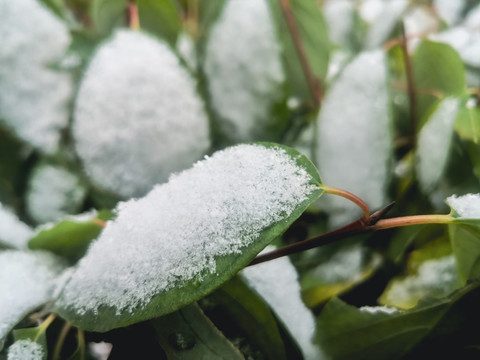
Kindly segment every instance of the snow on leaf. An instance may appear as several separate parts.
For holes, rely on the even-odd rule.
[[[168,46],[143,33],[129,30],[119,30],[98,49],[91,62],[80,87],[75,107],[73,130],[77,151],[83,162],[87,175],[98,185],[126,198],[145,195],[154,184],[165,182],[170,174],[189,167],[206,153],[210,145],[208,123],[203,104],[195,90],[195,83]]]
[[[442,175],[448,159],[449,151],[453,133],[455,119],[458,112],[459,102],[458,98],[445,98],[430,115],[427,122],[421,129],[418,135],[418,140],[416,153],[417,159],[416,167],[417,171],[418,179],[424,191],[431,191]]]
[[[57,302],[57,308],[70,322],[82,322],[84,328],[99,326],[101,331],[168,313],[201,297],[230,278],[243,267],[275,237],[280,235],[322,192],[318,185],[320,181],[311,163],[294,150],[270,144],[233,146],[195,164],[193,168],[171,177],[168,183],[157,186],[143,198],[118,204],[116,219],[108,223],[98,240],[93,243]]]
[[[445,31],[431,35],[432,40],[448,44],[457,51],[462,60],[468,65],[475,67],[480,67],[480,29],[471,29],[465,26],[456,26]]]
[[[451,208],[457,218],[466,219],[480,219],[480,194],[467,194],[462,196],[453,195],[447,198],[447,203]]]
[[[301,349],[305,359],[321,359],[322,355],[318,346],[314,345],[313,341],[315,333],[315,319],[312,312],[306,307],[301,298],[301,291],[297,273],[295,268],[291,262],[286,256],[278,259],[243,269],[242,274],[248,285],[254,289],[270,306],[286,327],[297,342]],[[274,246],[268,246],[264,251],[269,251],[276,250]]]
[[[60,58],[66,50],[70,42],[70,36],[67,27],[39,1],[33,0],[0,0],[0,6],[2,13],[2,19],[0,23],[0,36],[2,47],[0,54],[0,119],[18,136],[44,152],[51,153],[57,150],[60,137],[60,130],[68,124],[68,102],[73,89],[70,75],[54,70],[48,67]]]
[[[53,221],[64,215],[75,213],[80,209],[84,200],[86,193],[86,189],[81,183],[79,178],[67,170],[58,166],[46,164],[42,164],[35,169],[31,178],[26,198],[27,211],[33,219],[39,223],[44,223]]]
[[[24,252],[9,250],[0,253],[0,349],[2,348],[5,337],[15,324],[23,318],[28,312],[41,305],[53,299],[54,292],[57,286],[57,280],[64,268],[57,258],[50,253],[42,252]]]
[[[44,359],[45,355],[42,345],[29,339],[19,340],[13,343],[8,349],[8,354],[7,360],[40,360]]]
[[[218,122],[221,132],[235,142],[258,140],[264,140],[265,130],[271,123],[271,112],[273,105],[283,97],[282,85],[285,79],[281,61],[281,48],[275,36],[275,30],[266,0],[231,0],[225,6],[219,20],[213,28],[206,48],[205,70],[208,80],[209,90],[214,109],[222,120]]]
[[[325,183],[354,193],[366,201],[369,206],[374,209],[383,205],[385,200],[385,189],[392,142],[391,123],[386,72],[385,55],[381,50],[362,53],[347,66],[332,85],[325,97],[319,117],[316,158],[320,172]],[[328,208],[333,220],[341,223],[357,215],[357,208],[343,199],[330,198]]]
[[[0,203],[0,242],[5,244],[19,249],[23,249],[27,247],[27,243],[30,237],[31,238],[33,234],[33,230],[26,224],[19,220],[17,216]]]

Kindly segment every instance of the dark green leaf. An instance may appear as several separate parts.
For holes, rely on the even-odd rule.
[[[126,16],[127,6],[128,0],[93,0],[91,4],[92,8],[91,9],[93,21],[96,29],[102,36],[106,36],[116,27],[124,25],[126,22]]]
[[[137,0],[136,3],[138,7],[140,26],[142,29],[154,34],[170,43],[171,46],[175,45],[178,34],[182,26],[179,11],[173,0]]]
[[[461,108],[460,109],[455,122],[455,129],[458,134],[462,139],[471,141],[478,145],[480,142],[480,109],[478,106],[477,100],[473,97],[468,96],[463,99]]]
[[[465,284],[467,280],[478,278],[480,277],[480,226],[461,224],[453,224],[448,226],[449,230],[450,238],[454,254],[455,254],[458,274],[461,281]]]
[[[223,335],[203,313],[201,309],[195,304],[191,304],[176,312],[151,321],[152,324],[157,334],[158,341],[166,353],[169,359],[182,360],[213,359],[211,360],[222,359],[226,360],[243,359],[241,354]]]

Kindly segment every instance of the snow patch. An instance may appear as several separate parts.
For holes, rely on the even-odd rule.
[[[10,246],[20,249],[26,249],[28,240],[33,236],[33,230],[26,224],[19,220],[15,214],[0,203],[0,242],[4,243]]]
[[[19,340],[15,342],[9,347],[8,352],[7,360],[41,360],[45,357],[44,351],[41,345],[28,339],[23,340]]]
[[[460,218],[469,219],[480,219],[480,194],[467,194],[462,196],[453,195],[447,198],[446,202],[458,215]]]

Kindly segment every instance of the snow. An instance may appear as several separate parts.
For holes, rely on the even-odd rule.
[[[475,67],[480,67],[480,29],[474,30],[464,26],[458,26],[436,34],[431,35],[432,40],[445,43],[449,45],[456,50],[464,62],[468,65]]]
[[[398,309],[392,307],[382,306],[363,306],[359,308],[360,311],[369,313],[374,314],[382,313],[385,314],[393,314],[398,313]]]
[[[305,359],[309,359],[314,360],[323,358],[319,347],[313,344],[315,329],[315,319],[312,312],[306,307],[301,298],[301,291],[298,279],[298,275],[294,266],[286,256],[278,259],[246,268],[241,272],[248,285],[254,289],[271,307],[275,313],[283,323],[297,342],[304,355]],[[272,246],[268,246],[263,252],[269,252],[276,249]]]
[[[261,145],[239,145],[219,152],[195,164],[193,168],[171,177],[167,184],[159,185],[143,198],[120,203],[116,210],[118,218],[109,222],[99,238],[92,245],[64,290],[57,304],[59,308],[72,310],[80,314],[88,312],[96,313],[101,306],[113,307],[118,314],[129,312],[146,305],[153,296],[167,291],[174,287],[181,287],[190,281],[199,282],[207,275],[216,273],[216,259],[222,255],[240,254],[244,248],[255,242],[263,230],[286,217],[318,187],[304,169],[281,148],[267,148]]]
[[[23,340],[19,340],[15,342],[9,347],[7,360],[40,360],[44,359],[45,354],[43,349],[40,344],[28,339]]]
[[[468,27],[473,29],[480,30],[480,4],[479,4],[468,13],[465,19],[464,25]]]
[[[352,29],[354,22],[355,7],[353,2],[349,0],[328,0],[323,7],[323,12],[328,28],[328,33],[331,41],[337,45],[348,46],[352,39]]]
[[[438,14],[450,26],[456,23],[461,19],[462,13],[464,9],[466,4],[466,0],[458,0],[454,1],[450,0],[433,0],[433,4]]]
[[[39,223],[43,223],[57,220],[59,217],[77,212],[82,206],[87,190],[76,175],[61,167],[47,164],[42,164],[35,169],[29,183],[28,191],[26,197],[26,201],[27,211],[34,220]]]
[[[405,32],[407,37],[419,37],[424,36],[429,33],[436,32],[439,27],[439,22],[437,17],[430,12],[432,11],[422,6],[415,6],[406,13],[404,17]]]
[[[67,27],[39,1],[33,0],[0,0],[0,6],[2,17],[0,24],[0,36],[2,47],[0,54],[0,120],[19,137],[45,152],[52,153],[57,150],[60,137],[60,130],[68,125],[68,103],[73,91],[73,87],[70,75],[53,70],[48,67],[63,56],[70,42],[70,37]]]
[[[97,50],[85,74],[79,90],[74,113],[73,133],[78,154],[83,162],[87,174],[94,183],[125,198],[142,196],[150,190],[154,184],[165,182],[171,173],[188,168],[208,151],[210,145],[208,120],[201,99],[197,93],[195,81],[180,64],[178,59],[167,45],[144,33],[130,30],[119,30]]]
[[[453,133],[455,119],[458,111],[459,101],[455,98],[445,98],[438,106],[427,122],[421,129],[418,135],[417,150],[416,149],[417,163],[416,161],[417,176],[420,184],[424,191],[431,191],[442,175],[446,165]]]
[[[51,300],[57,285],[56,279],[64,268],[57,258],[51,254],[46,252],[24,252],[9,250],[0,252],[0,299],[0,351],[3,346],[3,342],[6,336],[13,326],[25,316],[28,312],[41,305]]]
[[[267,126],[272,123],[271,116],[272,106],[283,97],[283,84],[285,77],[282,67],[280,46],[275,36],[275,30],[266,0],[230,0],[225,6],[219,19],[213,28],[206,48],[205,71],[208,81],[210,95],[214,109],[221,119],[218,123],[220,130],[234,142],[261,140]]]
[[[447,203],[458,215],[458,217],[465,219],[480,219],[480,194],[467,194],[462,196],[453,195],[447,198]]]
[[[342,73],[332,84],[324,99],[322,108],[319,113],[316,158],[319,171],[325,184],[350,191],[360,197],[374,210],[385,204],[385,190],[392,144],[391,121],[386,73],[385,54],[380,50],[362,53],[346,66]],[[343,223],[359,215],[357,207],[344,199],[331,196],[322,198],[319,206],[323,203],[332,220]]]
[[[0,242],[19,249],[26,249],[28,240],[33,236],[33,230],[26,224],[19,220],[15,214],[0,203]]]

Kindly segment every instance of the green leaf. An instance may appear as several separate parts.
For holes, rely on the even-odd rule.
[[[329,57],[331,45],[328,36],[327,26],[318,3],[310,0],[292,0],[290,3],[293,16],[298,27],[300,37],[308,62],[315,77],[321,81],[325,78],[328,68]],[[305,77],[299,57],[284,15],[280,4],[281,2],[277,0],[268,0],[270,5],[272,14],[276,25],[277,34],[283,48],[283,57],[289,85],[291,88],[291,96],[297,97],[303,101],[311,101],[312,97],[308,83]]]
[[[480,108],[478,105],[476,98],[470,96],[466,96],[463,100],[455,122],[455,130],[462,139],[471,141],[478,145],[480,142]]]
[[[157,317],[174,311],[203,297],[227,281],[253,260],[262,249],[286,230],[323,192],[320,188],[321,180],[313,164],[296,150],[267,142],[227,148],[174,177],[166,184],[156,187],[144,198],[121,204],[117,212],[117,218],[107,226],[100,237],[91,247],[57,301],[56,308],[65,319],[86,330],[103,331]]]
[[[82,257],[90,244],[92,240],[96,239],[105,226],[104,221],[112,217],[110,211],[99,212],[99,215],[94,219],[82,222],[71,220],[65,220],[61,221],[50,228],[40,231],[29,241],[28,245],[30,249],[41,249],[48,250],[69,260],[75,262]]]
[[[459,56],[451,47],[447,45],[426,40],[422,40],[416,49],[412,57],[412,64],[414,76],[414,83],[417,90],[417,100],[418,104],[417,113],[418,118],[422,118],[428,109],[437,101],[438,97],[455,96],[461,95],[465,87],[465,79],[464,66]]]
[[[480,224],[476,226],[472,225],[458,224],[448,225],[450,237],[453,250],[456,260],[458,275],[460,280],[464,285],[468,280],[473,279],[480,278]]]
[[[166,353],[169,359],[187,360],[208,359],[216,360],[217,359],[244,359],[240,352],[232,345],[214,325],[203,313],[201,309],[195,304],[191,304],[176,312],[151,321],[151,323],[156,332],[158,341]]]
[[[47,341],[46,337],[45,328],[41,326],[38,327],[19,329],[13,331],[13,336],[15,342],[23,340],[28,340],[29,342],[33,342],[41,346],[42,352],[42,360],[46,360],[48,353]]]
[[[182,26],[180,17],[179,10],[174,1],[170,0],[137,0],[136,2],[138,9],[140,25],[141,29],[152,33],[169,42],[171,46],[174,46],[179,32]]]
[[[471,341],[469,326],[474,326],[479,320],[478,299],[480,295],[480,283],[475,282],[458,291],[450,297],[440,300],[432,301],[407,311],[396,311],[391,309],[379,307],[356,308],[345,303],[338,299],[333,299],[326,304],[318,319],[318,326],[319,332],[318,339],[326,353],[336,360],[349,359],[400,359],[414,350],[413,354],[428,354],[428,358],[436,356],[441,357],[443,351],[450,346],[454,346],[453,339],[463,342]],[[421,356],[412,358],[426,358]]]
[[[103,36],[107,36],[116,27],[124,25],[126,20],[126,15],[128,0],[93,0],[91,4],[92,8],[91,7],[92,16],[95,27],[99,33]]]

